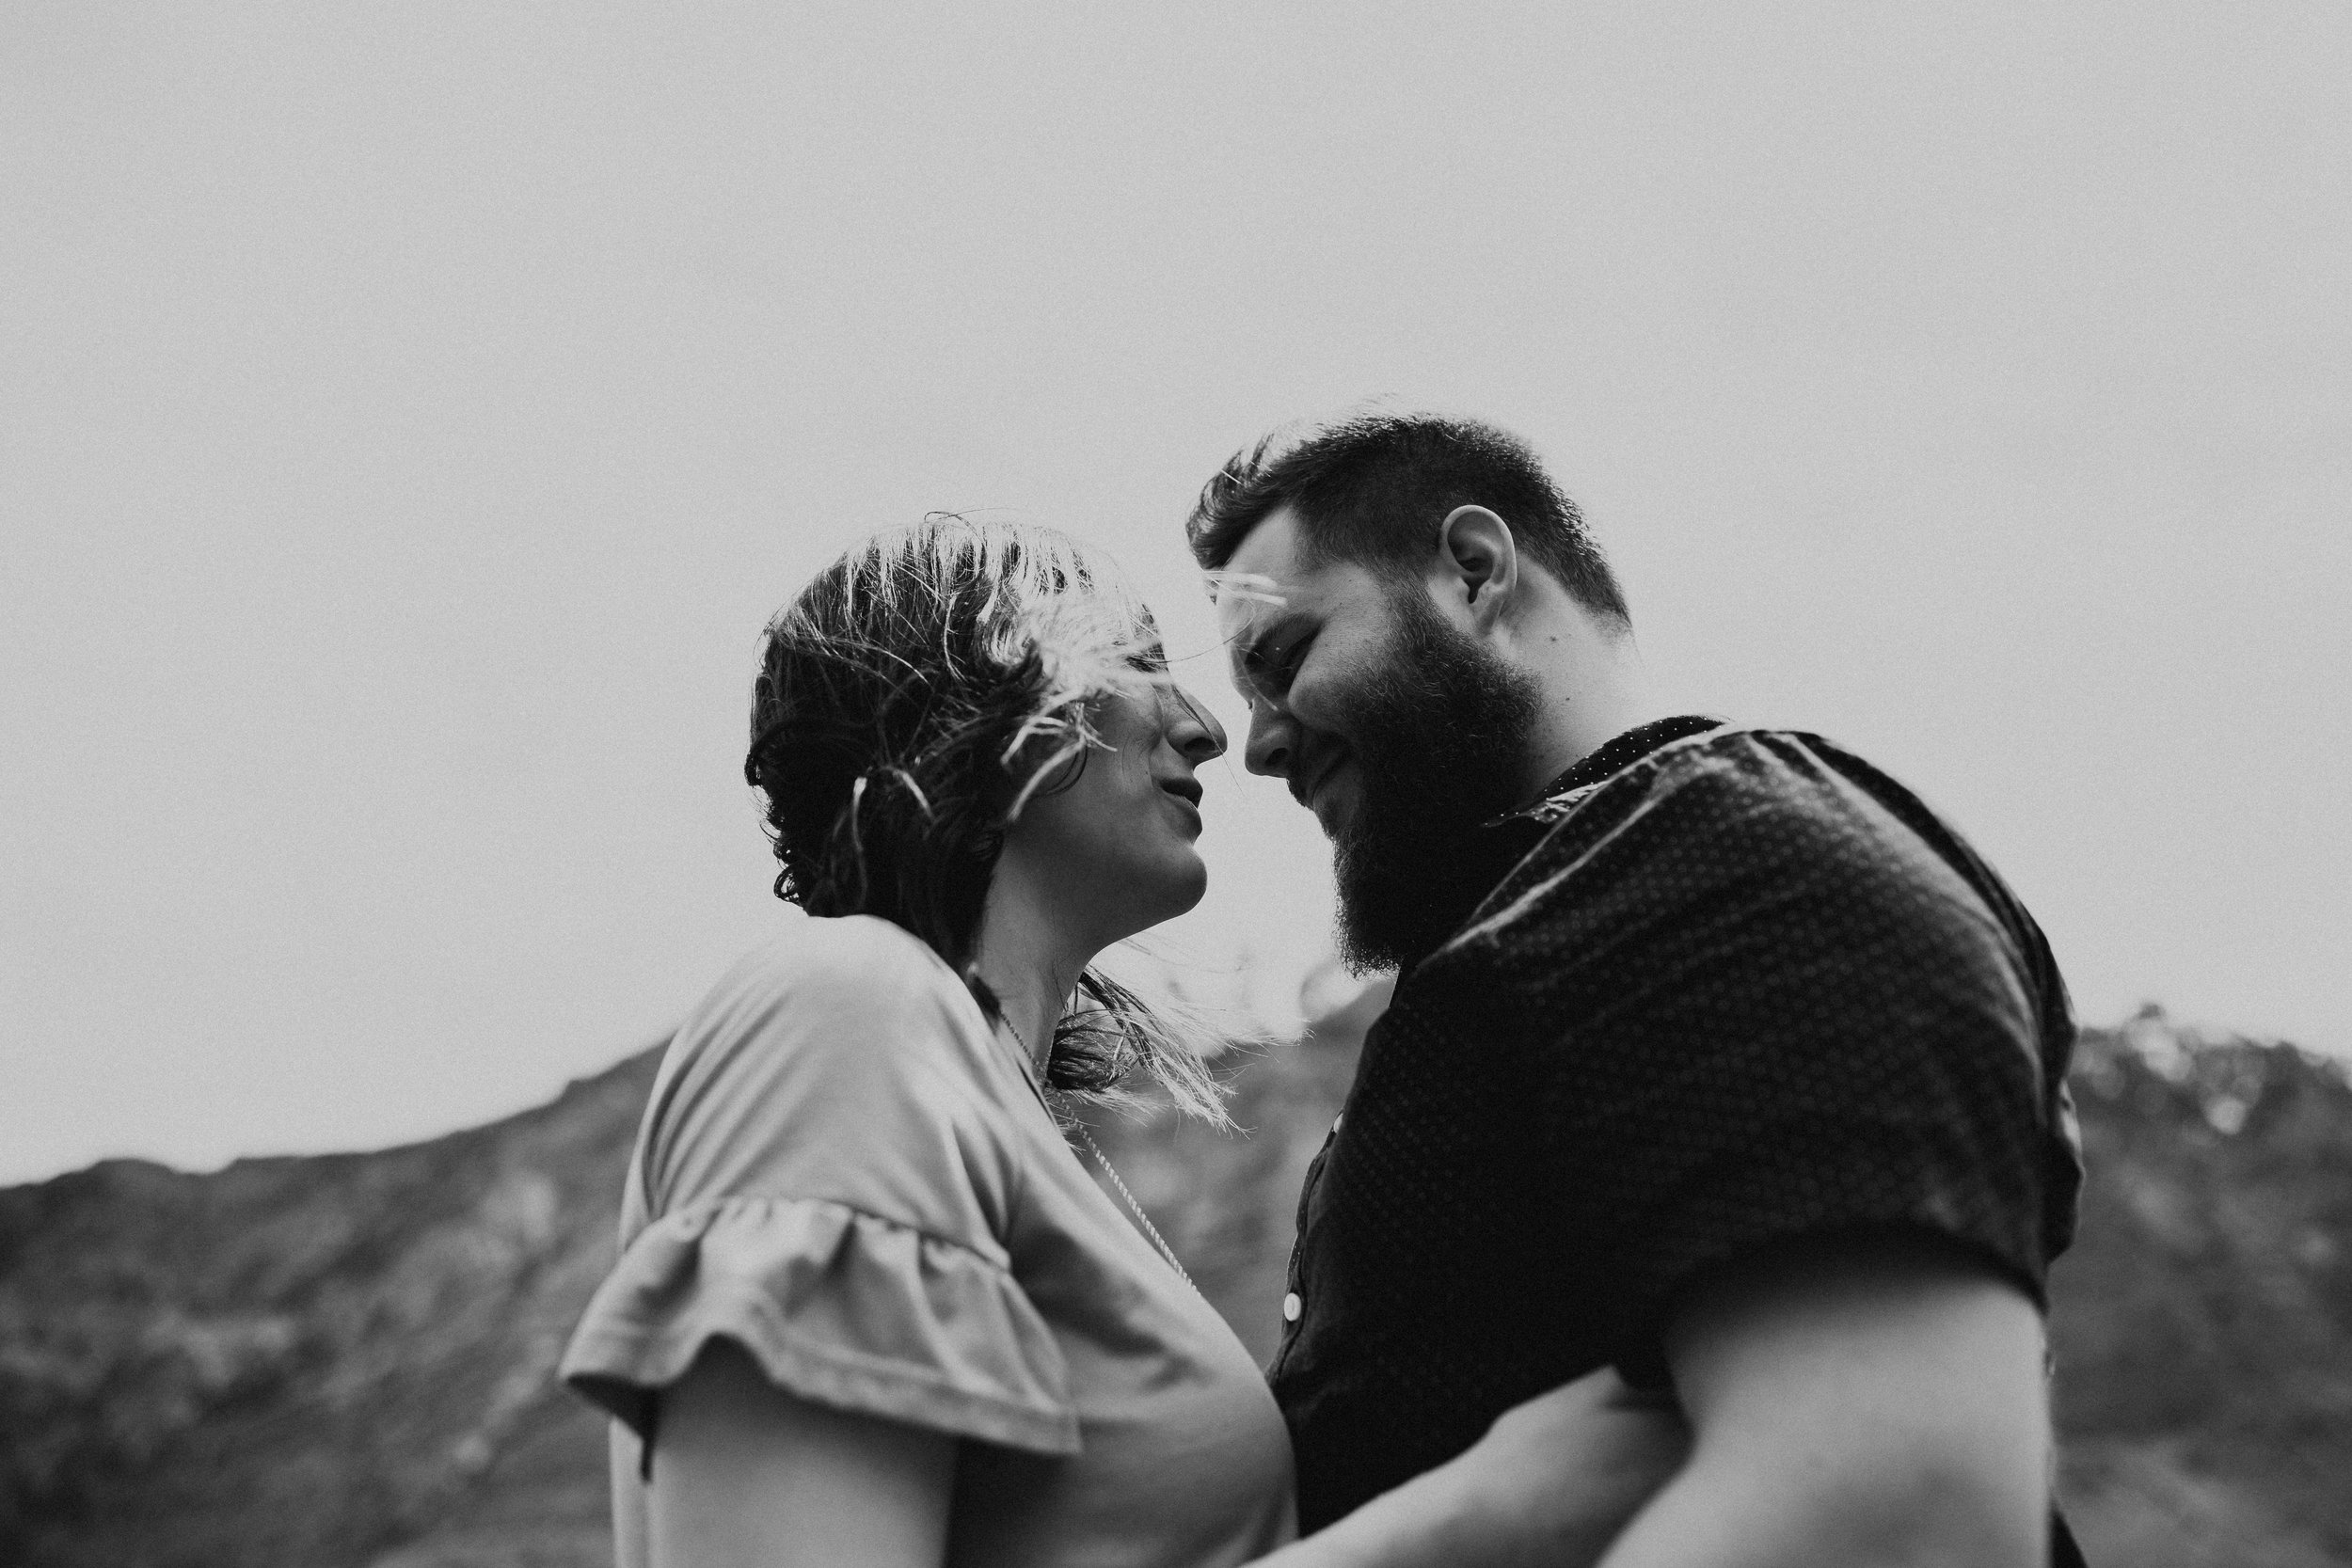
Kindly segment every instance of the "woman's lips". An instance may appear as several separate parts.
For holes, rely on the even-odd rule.
[[[1163,794],[1176,805],[1196,834],[1204,830],[1204,820],[1198,802],[1201,797],[1200,785],[1197,784],[1164,784],[1160,786]]]

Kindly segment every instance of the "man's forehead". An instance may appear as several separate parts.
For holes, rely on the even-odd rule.
[[[1230,647],[1245,641],[1252,629],[1272,620],[1290,608],[1297,598],[1295,584],[1286,585],[1273,575],[1224,569],[1210,571],[1208,578],[1220,632]]]
[[[1308,567],[1306,543],[1295,510],[1283,505],[1269,513],[1244,535],[1226,563],[1231,570],[1279,578],[1297,576]]]

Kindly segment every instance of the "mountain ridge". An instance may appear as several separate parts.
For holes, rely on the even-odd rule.
[[[371,1568],[576,1568],[609,1561],[599,1424],[550,1375],[573,1321],[612,1259],[621,1171],[661,1047],[570,1084],[553,1101],[471,1129],[371,1153],[260,1157],[200,1174],[124,1159],[0,1193],[0,1557],[34,1568],[347,1562]],[[2063,1491],[2096,1561],[2185,1568],[2352,1563],[2352,1089],[2341,1066],[2280,1045],[2176,1028],[2152,1010],[2117,1030],[2086,1030],[2074,1077],[2091,1169],[2078,1244],[2052,1275]],[[1262,1360],[1272,1349],[1298,1180],[1345,1093],[1376,991],[1329,1010],[1302,1039],[1247,1056],[1233,1073],[1240,1138],[1168,1114],[1092,1118],[1098,1136],[1209,1296]]]

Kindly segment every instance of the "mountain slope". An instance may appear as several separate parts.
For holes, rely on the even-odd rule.
[[[608,1561],[600,1425],[548,1376],[572,1322],[611,1260],[621,1169],[654,1066],[647,1052],[521,1116],[421,1145],[362,1155],[244,1162],[203,1177],[122,1161],[0,1195],[0,1560],[35,1568],[371,1563],[376,1568],[571,1568]],[[2280,1046],[2181,1034],[2153,1014],[2086,1039],[2076,1085],[2092,1164],[2081,1241],[2053,1279],[2064,1488],[2095,1562],[2150,1568],[2294,1568],[2352,1561],[2352,1092],[2341,1069]],[[1350,1081],[1375,992],[1238,1068],[1234,1113],[1250,1136],[1220,1134],[1167,1115],[1096,1121],[1104,1144],[1208,1294],[1262,1358],[1272,1349],[1297,1185]]]
[[[649,1052],[525,1115],[425,1144],[364,1155],[244,1161],[206,1177],[119,1161],[0,1196],[0,1560],[66,1565],[363,1562],[385,1544],[431,1531],[553,1443],[563,1451],[534,1490],[572,1495],[561,1511],[581,1552],[548,1560],[600,1560],[601,1470],[580,1471],[588,1429],[548,1379],[572,1319],[611,1259],[619,1165],[651,1080]]]
[[[2074,1079],[2090,1172],[2077,1244],[2055,1271],[2053,1314],[2058,1417],[2067,1457],[2064,1479],[2111,1562],[2196,1565],[2352,1563],[2352,1093],[2342,1067],[2280,1046],[2175,1032],[2153,1010],[2119,1032],[2088,1035]]]

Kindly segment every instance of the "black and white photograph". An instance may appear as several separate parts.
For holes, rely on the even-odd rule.
[[[1262,4],[1170,7],[20,0],[0,27],[0,1565],[49,1568],[2352,1568],[2352,11],[2340,5]]]

